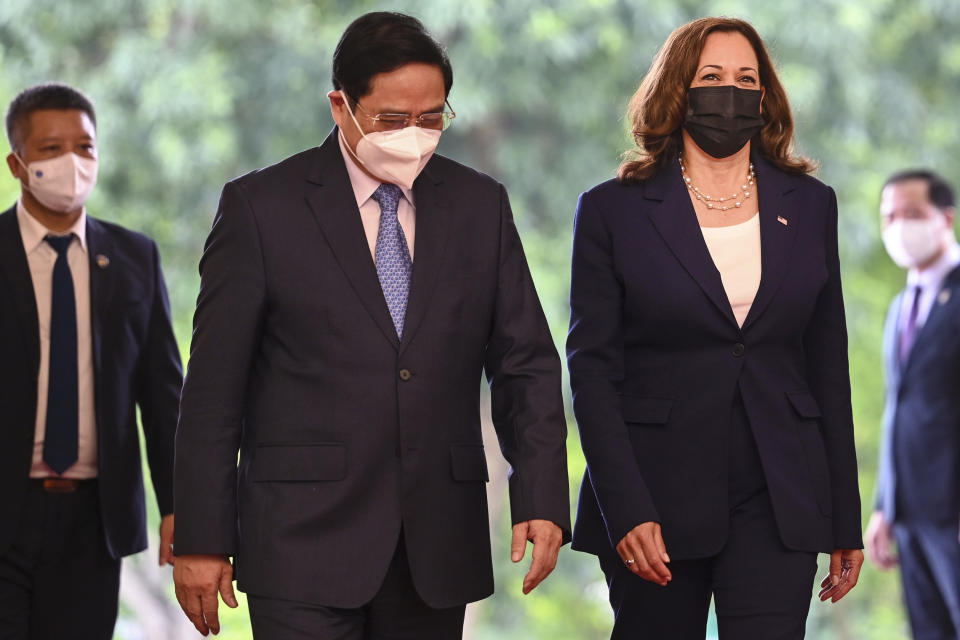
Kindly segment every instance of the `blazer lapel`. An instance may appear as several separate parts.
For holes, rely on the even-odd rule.
[[[710,255],[686,188],[683,183],[679,166],[675,161],[656,175],[644,188],[644,198],[661,202],[651,210],[649,216],[658,232],[685,269],[693,278],[724,317],[736,327],[737,323],[722,283],[721,277]]]
[[[5,301],[16,315],[21,329],[21,337],[27,346],[30,359],[31,372],[34,377],[38,375],[40,358],[39,327],[35,296],[31,275],[16,216],[16,205],[0,216],[0,277],[5,281],[10,294]]]
[[[418,329],[428,307],[440,271],[449,223],[449,209],[440,192],[438,186],[442,181],[430,168],[429,163],[414,184],[415,212],[416,229],[414,259],[403,335],[400,347],[401,352],[407,347]]]
[[[938,330],[937,325],[945,316],[943,308],[952,302],[956,304],[955,296],[960,296],[960,266],[952,270],[946,277],[935,299],[924,324],[917,330],[914,341],[906,360],[901,366],[904,374],[915,358],[915,354],[925,348],[928,340],[927,335],[937,335]]]
[[[361,219],[337,138],[338,132],[336,127],[317,151],[317,159],[306,180],[312,185],[306,197],[306,201],[327,241],[337,261],[364,305],[379,328],[395,348],[399,348],[399,340],[385,300],[366,238]],[[419,260],[419,245],[416,253]],[[421,232],[418,226],[417,235]]]
[[[756,153],[753,157],[754,168],[757,178],[761,241],[761,278],[759,287],[753,303],[743,324],[744,331],[762,314],[776,293],[784,275],[794,245],[799,217],[790,215],[785,198],[794,188],[788,177],[776,169]]]
[[[113,246],[109,236],[99,221],[88,216],[86,230],[90,277],[90,299],[91,329],[95,379],[100,380],[104,323],[107,316],[107,309],[113,293],[115,267],[112,262]]]
[[[899,388],[902,368],[899,356],[900,321],[903,291],[894,299],[888,312],[884,328],[883,343],[883,356],[888,377],[887,383],[889,388],[894,389]]]

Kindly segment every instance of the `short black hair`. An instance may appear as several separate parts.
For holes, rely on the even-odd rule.
[[[928,200],[939,209],[951,208],[955,206],[955,196],[953,187],[941,176],[932,170],[924,169],[910,169],[897,172],[890,176],[884,183],[884,188],[889,185],[911,180],[924,180],[928,186]]]
[[[334,52],[332,70],[332,81],[335,89],[342,90],[355,101],[370,93],[370,80],[377,74],[390,72],[410,63],[423,63],[439,67],[443,75],[446,95],[450,92],[453,81],[452,67],[444,49],[427,31],[420,21],[408,15],[395,12],[371,12],[360,17],[350,24],[344,32]]]
[[[77,89],[62,83],[51,82],[36,85],[21,91],[9,105],[5,120],[6,132],[11,148],[16,149],[28,135],[29,117],[33,112],[41,110],[79,110],[85,112],[96,128],[96,119],[94,107],[90,99]]]

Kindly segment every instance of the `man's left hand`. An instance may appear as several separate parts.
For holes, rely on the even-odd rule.
[[[520,562],[524,555],[527,541],[533,542],[532,561],[530,569],[524,578],[522,591],[525,595],[531,591],[550,574],[556,565],[563,538],[561,528],[549,520],[535,519],[514,524],[512,532],[511,559],[514,563]]]
[[[175,561],[173,552],[174,530],[174,515],[170,514],[162,517],[160,527],[159,565],[163,566],[166,564],[173,566]]]

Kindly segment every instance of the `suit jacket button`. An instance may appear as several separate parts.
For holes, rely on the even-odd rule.
[[[741,343],[736,343],[733,348],[732,352],[734,356],[739,357],[743,355],[745,350],[745,346]]]
[[[399,372],[399,376],[402,381],[407,381],[411,379],[412,375],[412,373],[407,369],[401,369]]]

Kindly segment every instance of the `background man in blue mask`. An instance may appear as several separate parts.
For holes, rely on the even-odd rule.
[[[232,556],[239,588],[248,593],[253,631],[258,638],[444,639],[461,637],[465,603],[486,597],[494,591],[484,483],[488,476],[480,430],[479,381],[484,370],[491,386],[493,419],[503,453],[511,464],[512,560],[521,560],[528,539],[534,542],[532,565],[522,588],[528,593],[553,569],[561,544],[569,539],[569,505],[559,360],[528,270],[504,188],[492,179],[432,152],[454,113],[447,103],[453,73],[444,51],[416,19],[401,14],[380,12],[364,15],[346,29],[334,55],[330,104],[337,126],[323,144],[226,184],[201,263],[201,284],[177,438],[175,578],[179,602],[200,632],[219,631],[217,591],[234,607]]]
[[[116,617],[121,558],[147,547],[145,504],[136,411],[139,406],[153,483],[162,519],[159,563],[172,563],[173,517],[173,449],[182,374],[157,247],[149,238],[87,215],[84,205],[96,182],[98,163],[95,114],[91,102],[77,90],[63,84],[44,84],[22,91],[8,107],[5,127],[12,150],[6,164],[22,186],[18,203],[0,216],[0,448],[0,634],[5,638],[111,638]]]
[[[906,288],[893,302],[887,317],[884,341],[884,362],[887,390],[876,504],[866,535],[868,557],[881,568],[891,568],[899,562],[905,598],[914,637],[924,639],[957,638],[960,633],[960,399],[960,251],[953,230],[955,211],[954,191],[943,178],[930,171],[916,170],[898,173],[888,179],[882,191],[881,208],[884,243],[892,259],[908,271]],[[895,539],[898,552],[895,557],[892,546]]]

